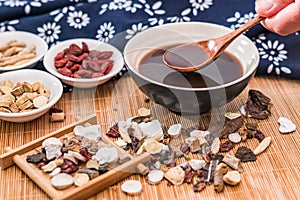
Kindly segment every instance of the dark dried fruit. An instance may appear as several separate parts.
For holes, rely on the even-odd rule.
[[[42,152],[39,152],[39,153],[27,156],[26,161],[30,163],[39,163],[45,160],[46,158],[46,154]]]
[[[227,152],[231,150],[234,146],[234,144],[233,143],[229,141],[225,141],[225,142],[220,144],[220,147],[219,152]]]
[[[241,161],[242,162],[254,161],[256,160],[256,156],[253,152],[252,150],[245,146],[242,146],[238,148],[236,154],[235,152],[235,157],[239,158]]]
[[[206,186],[206,183],[203,181],[201,181],[197,183],[193,186],[193,191],[195,192],[199,192],[203,190]]]
[[[234,119],[229,120],[231,119],[226,118],[223,128],[221,131],[220,135],[220,139],[225,139],[229,137],[227,136],[231,133],[235,132],[242,127],[242,126],[244,122],[244,118],[242,116]]]
[[[190,167],[186,169],[185,172],[184,182],[189,183],[191,183],[195,174],[195,173]]]
[[[93,156],[89,153],[87,148],[83,147],[84,148],[80,148],[79,153],[83,156],[88,160],[90,160],[92,157]]]
[[[257,130],[254,135],[254,136],[260,143],[265,137],[265,135],[259,130]]]
[[[263,94],[263,93],[257,90],[249,90],[248,94],[248,98],[244,108],[245,108],[246,116],[250,116],[256,119],[266,119],[271,113],[270,108],[271,110],[271,99]]]
[[[119,128],[117,124],[115,124],[111,127],[110,128],[109,130],[106,134],[107,136],[112,138],[116,138],[120,137],[119,130]]]

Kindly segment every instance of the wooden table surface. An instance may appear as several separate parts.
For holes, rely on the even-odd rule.
[[[273,103],[272,114],[268,119],[259,121],[251,119],[258,122],[260,130],[266,135],[272,137],[271,146],[252,163],[243,163],[244,170],[240,184],[234,187],[226,186],[223,192],[219,193],[215,192],[212,185],[208,185],[203,191],[196,193],[192,190],[192,185],[186,183],[179,186],[169,186],[166,180],[157,185],[149,185],[145,178],[140,175],[132,175],[124,180],[134,179],[140,180],[143,186],[143,192],[136,196],[130,196],[123,193],[120,188],[122,181],[88,198],[91,199],[105,200],[130,199],[152,199],[178,200],[185,199],[248,199],[297,199],[300,195],[300,138],[299,134],[300,120],[300,82],[295,80],[288,80],[277,77],[263,77],[257,76],[250,81],[247,88],[235,99],[226,106],[227,111],[236,112],[246,101],[249,89],[259,90],[269,97]],[[143,107],[150,108],[153,117],[159,119],[164,126],[176,123],[190,124],[197,123],[211,114],[207,113],[202,116],[181,117],[152,102],[145,101],[146,96],[139,91],[129,76],[125,76],[118,80],[111,81],[94,89],[75,89],[71,92],[65,93],[55,107],[63,109],[66,114],[65,122],[51,122],[48,113],[33,121],[25,123],[12,123],[0,121],[0,154],[4,153],[6,147],[16,148],[74,122],[80,118],[96,113],[99,123],[105,132],[113,123],[137,115],[138,108]],[[16,166],[0,171],[0,200],[39,199],[37,200],[50,199],[37,185]],[[282,116],[287,117],[297,125],[296,131],[288,134],[281,134],[278,130],[277,119]],[[246,144],[253,148],[257,143],[251,141]]]

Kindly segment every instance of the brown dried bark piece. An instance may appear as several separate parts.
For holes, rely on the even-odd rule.
[[[219,153],[220,152],[227,152],[231,150],[234,146],[234,144],[232,142],[228,141],[225,142],[220,145]]]
[[[263,94],[263,93],[257,90],[249,90],[248,95],[248,99],[245,105],[245,116],[249,116],[256,119],[266,119],[271,113],[270,108],[271,110],[271,99]]]
[[[235,152],[235,156],[241,160],[241,162],[255,161],[256,160],[256,156],[253,152],[252,150],[245,146],[242,146],[238,148],[236,154]]]
[[[226,118],[223,128],[221,131],[220,135],[220,139],[224,139],[228,138],[228,136],[229,134],[234,132],[241,128],[244,122],[244,118],[242,116],[231,120]]]
[[[199,192],[203,190],[206,186],[206,183],[203,181],[199,181],[201,182],[197,182],[193,187],[194,192]]]

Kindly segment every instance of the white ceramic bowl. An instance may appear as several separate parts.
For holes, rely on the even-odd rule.
[[[59,79],[46,72],[40,70],[30,69],[21,69],[21,70],[6,72],[0,74],[0,82],[4,80],[9,79],[13,81],[14,83],[19,82],[27,82],[31,83],[39,81],[50,91],[50,95],[49,102],[45,105],[37,109],[31,111],[19,113],[10,113],[0,112],[0,119],[5,121],[14,122],[27,122],[35,119],[45,114],[54,104],[58,102],[61,97],[63,92],[63,88],[62,84]]]
[[[224,105],[232,100],[240,94],[248,84],[250,80],[254,75],[259,63],[259,56],[257,48],[251,40],[244,35],[238,37],[227,47],[226,51],[237,58],[243,68],[243,72],[242,76],[224,84],[223,79],[222,72],[213,68],[204,68],[201,73],[218,83],[218,85],[209,87],[195,87],[195,88],[170,85],[152,79],[140,73],[139,68],[139,64],[149,52],[155,49],[161,49],[172,45],[197,41],[206,39],[210,39],[221,36],[232,31],[230,28],[216,24],[199,22],[183,22],[181,23],[172,23],[150,28],[138,34],[128,41],[124,49],[124,59],[126,64],[133,79],[139,88],[143,92],[151,99],[155,102],[177,113],[198,114],[204,113]],[[180,82],[185,76],[178,77]]]
[[[0,67],[0,71],[8,71],[20,69],[25,68],[31,68],[35,66],[43,57],[47,51],[48,50],[48,46],[46,42],[41,38],[33,33],[21,31],[13,31],[9,32],[4,32],[0,33],[0,46],[1,46],[12,40],[16,40],[20,42],[25,42],[28,46],[32,44],[36,45],[36,57],[30,61],[26,63],[18,65],[12,66]]]
[[[122,67],[124,66],[124,62],[122,54],[117,48],[107,43],[102,42],[97,40],[84,38],[75,38],[77,39],[72,39],[61,42],[49,49],[44,58],[43,63],[45,68],[51,73],[57,77],[63,82],[74,87],[81,88],[90,88],[95,87],[104,83],[111,79],[114,76],[121,71]],[[101,77],[97,78],[81,79],[68,77],[63,75],[58,72],[54,65],[54,59],[57,54],[72,44],[76,44],[80,47],[82,46],[82,42],[85,42],[88,46],[90,50],[109,51],[113,51],[112,59],[114,60],[114,64],[112,70],[107,74]]]

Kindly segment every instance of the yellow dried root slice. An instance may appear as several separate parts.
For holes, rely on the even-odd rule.
[[[266,150],[269,146],[271,142],[271,137],[269,136],[270,137],[265,137],[254,150],[253,152],[256,156],[257,155],[261,153]]]
[[[12,95],[10,94],[6,94],[4,95],[0,95],[0,101],[13,101],[14,102],[16,98]]]
[[[11,92],[12,95],[16,96],[20,96],[21,95],[25,92],[22,86],[23,85],[15,87],[14,87],[12,91]]]
[[[51,179],[51,184],[57,189],[65,189],[73,185],[74,181],[73,177],[69,174],[65,173],[61,173],[55,176]]]
[[[0,107],[6,107],[6,108],[10,107],[10,106],[12,102],[13,101],[0,101]]]
[[[229,120],[235,119],[242,116],[241,113],[235,112],[226,112],[225,115],[226,118],[231,119]]]
[[[14,102],[12,102],[9,107],[10,110],[14,113],[20,112],[19,111],[19,109]]]
[[[39,108],[47,104],[48,103],[48,99],[47,97],[40,95],[42,96],[35,97],[33,100],[33,105],[35,108]]]
[[[143,107],[138,110],[138,115],[141,116],[145,117],[150,116],[151,112],[149,111],[151,110]]]
[[[0,86],[0,93],[6,94],[10,94],[12,91],[12,87],[6,86]]]
[[[137,195],[141,193],[142,191],[142,185],[140,181],[136,180],[128,180],[124,182],[121,186],[121,190],[126,193],[130,195]]]
[[[50,92],[47,88],[41,87],[40,89],[39,87],[38,93],[48,98],[50,97]]]
[[[156,140],[152,140],[148,142],[144,145],[145,152],[146,151],[151,154],[155,154],[161,152],[162,148],[162,144],[156,141]]]
[[[88,175],[85,173],[76,173],[74,177],[74,183],[76,186],[80,186],[84,185],[88,183],[90,179]]]
[[[86,164],[86,168],[88,169],[92,169],[99,170],[99,166],[100,166],[97,160],[98,159],[93,158],[95,159],[90,159]]]
[[[43,87],[42,83],[37,81],[38,82],[34,82],[32,85],[32,89],[35,93],[36,92],[41,88],[43,88]]]
[[[20,110],[25,110],[29,109],[33,107],[33,103],[29,100],[28,100],[21,105],[19,107]]]
[[[0,112],[11,113],[12,111],[7,108],[3,107],[0,107]]]
[[[1,81],[0,84],[2,86],[7,86],[11,88],[13,88],[13,81],[8,79]]]
[[[226,173],[223,177],[224,182],[230,185],[234,185],[233,186],[238,184],[241,180],[241,177],[239,172],[237,171],[230,171]]]
[[[33,92],[32,87],[32,85],[30,83],[26,82],[25,81],[22,85],[23,88],[25,92]]]

